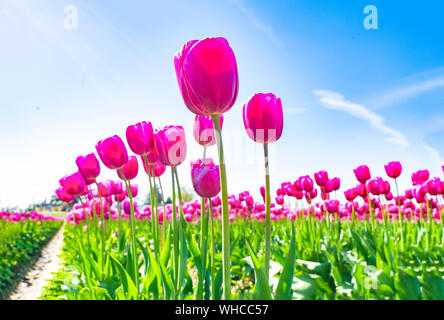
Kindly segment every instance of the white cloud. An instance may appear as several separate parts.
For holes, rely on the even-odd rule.
[[[339,110],[349,114],[355,117],[366,121],[370,124],[372,128],[387,135],[385,140],[398,145],[406,147],[409,144],[405,136],[399,131],[384,124],[384,119],[379,115],[368,109],[362,105],[348,101],[340,94],[338,93],[326,90],[314,90],[314,95],[318,96],[323,106],[330,109]]]
[[[444,87],[444,75],[443,68],[438,68],[433,70],[410,76],[409,84],[385,91],[370,99],[370,106],[378,108],[392,106],[406,101],[429,91]],[[414,79],[413,83],[411,79]]]

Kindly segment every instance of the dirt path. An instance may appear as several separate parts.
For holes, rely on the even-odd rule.
[[[51,278],[52,276],[51,272],[55,272],[61,268],[61,259],[57,255],[61,253],[61,249],[63,244],[63,226],[45,247],[42,251],[41,255],[31,269],[26,275],[24,279],[20,282],[15,290],[9,298],[11,300],[37,300],[41,293],[43,287],[47,284],[47,280]]]

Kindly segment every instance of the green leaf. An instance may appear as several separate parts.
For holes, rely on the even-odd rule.
[[[292,233],[289,251],[288,252],[283,269],[279,279],[278,285],[275,292],[275,298],[278,300],[291,300],[292,295],[291,294],[291,289],[293,281],[294,273],[295,269],[296,247],[294,224],[292,222]]]
[[[421,296],[421,292],[420,283],[418,279],[414,273],[412,269],[406,269],[400,268],[395,277],[395,287],[397,295],[400,299],[405,300],[418,300]]]
[[[249,250],[252,261],[254,265],[255,271],[255,275],[256,281],[254,293],[254,298],[258,300],[271,300],[272,296],[271,291],[266,279],[265,273],[260,262],[258,260],[253,250],[247,240],[247,246]]]
[[[123,289],[125,294],[127,298],[132,299],[136,299],[138,294],[137,289],[133,281],[128,273],[122,265],[114,256],[111,252],[110,257],[119,272],[122,282]],[[116,293],[117,295],[117,291],[116,289]]]
[[[423,283],[422,281],[423,287],[423,292],[425,296],[427,299],[436,300],[444,300],[444,281],[443,279],[436,270],[430,271],[425,273],[423,277]]]

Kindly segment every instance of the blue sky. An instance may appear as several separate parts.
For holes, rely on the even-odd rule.
[[[189,134],[194,116],[186,109],[180,96],[174,73],[173,56],[188,40],[214,36],[226,37],[237,56],[240,82],[239,97],[234,107],[225,115],[224,131],[230,193],[250,189],[258,199],[258,189],[263,183],[262,155],[259,147],[249,140],[244,131],[241,112],[243,103],[255,92],[272,92],[281,97],[284,107],[284,132],[282,138],[271,147],[272,185],[324,169],[341,178],[343,189],[355,185],[352,169],[364,163],[369,165],[373,175],[383,175],[385,162],[396,160],[403,162],[405,171],[400,181],[402,188],[409,186],[411,171],[428,168],[434,176],[441,176],[444,152],[444,50],[442,13],[444,5],[438,2],[398,1],[264,1],[242,0],[201,1],[83,0],[58,1],[42,0],[5,0],[0,3],[0,34],[2,42],[0,53],[0,142],[1,158],[0,207],[17,205],[25,208],[30,203],[48,198],[57,186],[59,177],[76,171],[75,156],[93,151],[97,141],[114,134],[124,137],[125,127],[140,121],[151,121],[156,128],[169,124],[183,125]],[[188,157],[179,171],[183,185],[190,187],[189,162],[201,156],[201,149],[188,134]],[[364,6],[371,4],[378,8],[378,30],[364,29]],[[78,29],[64,29],[64,7],[72,4],[78,9]],[[136,180],[144,194],[147,190],[146,177],[142,173]],[[101,178],[114,178],[115,173],[103,168]],[[170,177],[164,177],[165,189],[169,190]],[[217,156],[213,147],[209,155]]]

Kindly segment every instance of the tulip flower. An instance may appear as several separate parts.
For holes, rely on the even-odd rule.
[[[156,133],[155,137],[155,141],[157,149],[159,153],[159,159],[164,165],[168,166],[175,167],[179,165],[185,160],[187,149],[185,137],[185,133],[183,127],[179,126],[167,126],[161,130]]]
[[[327,183],[328,179],[328,175],[327,171],[321,171],[319,172],[314,174],[315,180],[317,185],[321,187],[325,187]]]
[[[357,180],[362,184],[366,184],[366,183],[371,177],[369,168],[365,165],[362,165],[355,169],[354,168],[354,173]]]
[[[301,181],[303,188],[305,192],[310,193],[313,189],[314,186],[313,181],[309,176],[304,176]]]
[[[154,141],[153,128],[151,122],[147,122],[143,121],[136,124],[128,126],[126,130],[126,136],[128,144],[130,148],[135,154],[140,155],[146,155],[150,153],[154,150],[155,143]]]
[[[153,164],[148,164],[149,166],[149,172],[146,165],[144,161],[142,161],[145,172],[151,176],[149,177],[159,177],[163,175],[166,170],[166,166],[160,161],[158,161]]]
[[[74,196],[73,196],[67,192],[66,191],[63,187],[59,187],[55,192],[57,196],[60,200],[64,202],[69,203],[73,201],[74,201]]]
[[[136,156],[129,156],[127,162],[124,167],[117,171],[118,177],[121,179],[132,180],[137,176],[138,172],[138,161]]]
[[[249,137],[255,142],[262,143],[264,147],[265,169],[265,197],[266,211],[265,224],[266,228],[265,233],[265,240],[266,244],[265,253],[265,274],[267,282],[269,277],[270,260],[271,256],[271,219],[269,167],[268,148],[268,144],[276,141],[281,137],[283,129],[283,113],[281,99],[271,93],[267,94],[259,93],[253,95],[243,107],[243,119],[245,128]],[[313,188],[313,181],[308,177],[305,187],[310,192]]]
[[[281,100],[271,93],[267,94],[258,93],[253,95],[243,107],[243,119],[245,128],[249,137],[256,142],[267,144],[276,141],[281,137],[283,129],[283,112]]]
[[[429,171],[427,170],[420,170],[412,174],[411,178],[414,186],[418,185],[422,185],[424,183],[429,179],[430,175]]]
[[[352,188],[347,190],[344,192],[345,197],[347,200],[348,201],[353,202],[356,198],[358,196],[358,192],[356,188]]]
[[[87,182],[94,182],[95,179],[99,176],[100,172],[100,165],[94,153],[91,153],[85,156],[80,156],[76,158],[76,163],[80,172],[87,183],[87,185],[92,184]]]
[[[224,113],[232,107],[237,97],[238,91],[238,77],[236,61],[233,52],[224,38],[208,38],[200,41],[194,40],[187,43],[174,59],[174,63],[179,87],[184,101],[189,110],[198,115],[211,115],[213,122],[218,150],[221,182],[222,204],[222,245],[223,291],[224,299],[229,299],[231,288],[230,259],[229,216],[227,184],[220,119],[219,115]]]
[[[340,178],[336,177],[332,179],[332,187],[333,191],[336,191],[340,189]]]
[[[233,52],[225,38],[208,38],[201,40],[193,40],[184,45],[181,51],[177,53],[174,59],[174,64],[178,83],[181,94],[185,104],[191,112],[200,115],[209,115],[222,114],[228,111],[233,105],[236,100],[238,92],[238,76],[236,60]]]
[[[128,156],[126,148],[122,140],[119,136],[115,135],[97,143],[96,149],[100,158],[105,165],[110,169],[120,169],[126,164],[128,160]]]
[[[206,158],[204,166],[201,159],[191,163],[191,176],[194,189],[198,195],[204,198],[211,198],[216,196],[220,191],[220,179],[219,166],[215,165],[211,158]]]
[[[200,115],[196,115],[195,120],[193,126],[193,134],[196,142],[205,147],[211,146],[216,144],[216,140],[214,126],[211,116]],[[223,115],[220,115],[220,124],[221,130],[223,125]]]
[[[67,193],[75,197],[81,195],[85,188],[85,182],[80,172],[77,172],[71,175],[68,175],[59,180],[60,184]]]
[[[402,171],[402,166],[400,162],[396,161],[394,162],[390,162],[386,165],[384,166],[387,174],[390,177],[394,179],[396,179],[401,175]]]

